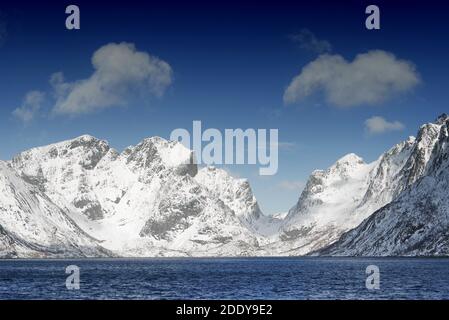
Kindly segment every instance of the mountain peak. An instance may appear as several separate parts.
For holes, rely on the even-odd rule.
[[[337,160],[336,164],[344,165],[357,164],[364,164],[364,163],[363,159],[354,153],[350,153]]]
[[[153,137],[148,137],[142,140],[144,141],[141,142],[154,143],[165,143],[169,141],[159,136],[151,136]]]
[[[82,135],[77,137],[73,139],[70,140],[99,140],[99,139],[89,134],[84,134]]]
[[[193,151],[185,147],[182,143],[175,141],[169,141],[163,138],[156,136],[145,138],[135,146],[131,146],[127,148],[122,152],[122,156],[126,158],[127,163],[132,165],[134,171],[144,169],[146,172],[146,179],[150,178],[154,173],[166,169],[175,169],[175,172],[179,175],[185,175],[196,176],[198,169],[194,159]]]
[[[437,117],[437,118],[435,122],[435,123],[440,125],[447,121],[448,119],[449,121],[449,116],[445,113],[444,113]]]
[[[80,146],[88,148],[91,148],[95,146],[102,146],[102,149],[109,149],[109,145],[107,141],[99,139],[93,136],[88,134],[85,134],[78,137],[62,142],[62,144],[68,143],[71,149],[72,148],[78,147]]]

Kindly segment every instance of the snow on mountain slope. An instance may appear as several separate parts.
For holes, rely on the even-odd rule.
[[[449,195],[447,191],[449,187],[449,117],[441,116],[434,124],[423,126],[418,136],[427,141],[433,146],[431,151],[421,144],[415,149],[419,153],[413,155],[414,160],[409,161],[414,164],[408,172],[420,172],[422,177],[406,179],[414,182],[393,201],[370,216],[354,229],[346,233],[334,244],[317,252],[322,255],[362,256],[423,255],[449,255]]]
[[[80,229],[68,216],[63,210],[56,205],[41,191],[23,180],[4,162],[0,160],[0,257],[62,257],[107,256],[112,254],[101,248],[98,242]]]
[[[340,225],[347,223],[347,215],[344,213],[349,210],[353,211],[363,198],[366,189],[367,181],[367,177],[373,165],[366,164],[361,158],[354,154],[349,154],[339,160],[326,171],[316,170],[312,175],[308,182],[300,200],[294,208],[290,210],[284,226],[285,236],[288,236],[288,226],[294,225],[298,222],[304,221],[312,219],[319,223],[327,223],[334,222]],[[308,209],[313,207],[318,207],[316,214],[312,215],[305,214]]]
[[[259,207],[248,182],[246,179],[236,179],[229,175],[225,170],[212,167],[205,167],[199,171],[195,178],[197,182],[203,185],[213,194],[220,199],[237,214],[239,218],[246,223],[249,223],[260,218],[261,214]]]
[[[163,246],[175,251],[184,251],[191,255],[241,255],[251,254],[251,250],[258,246],[257,240],[249,230],[243,226],[233,210],[220,199],[210,195],[209,191],[189,176],[185,176],[181,179],[174,179],[168,180],[163,189],[155,212],[147,222],[141,232],[142,236],[151,236],[157,239],[154,243],[158,246]]]
[[[256,199],[253,194],[249,183],[247,179],[238,179],[231,176],[225,170],[212,167],[206,167],[201,169],[195,177],[196,181],[207,188],[213,195],[223,201],[237,216],[243,224],[257,235],[262,236],[259,241],[266,242],[262,237],[276,235],[279,230],[281,220],[263,215],[260,209]]]
[[[313,172],[308,181],[297,204],[290,210],[284,221],[279,235],[280,241],[272,246],[272,250],[291,255],[304,254],[316,247],[320,247],[328,241],[336,240],[340,232],[351,222],[347,219],[357,208],[364,196],[368,183],[367,178],[374,164],[367,164],[359,157],[354,154],[350,154],[338,160],[335,164],[325,171],[319,170]]]
[[[197,176],[198,170],[193,160],[193,152],[177,142],[167,141],[159,137],[147,138],[137,145],[129,147],[120,154],[108,146],[107,142],[86,135],[75,139],[44,147],[32,149],[20,154],[11,161],[11,165],[28,181],[33,183],[42,190],[56,203],[70,212],[72,218],[83,230],[102,241],[104,247],[125,256],[182,255],[233,255],[248,254],[258,248],[257,238],[241,221],[242,216],[249,219],[262,217],[260,211],[248,184],[236,181],[230,176],[221,183],[226,185],[221,190],[229,189],[230,193],[225,197],[209,183],[208,187],[202,184],[208,180]]]
[[[93,220],[102,218],[105,213],[100,203],[96,193],[91,192],[92,188],[92,183],[91,178],[88,173],[92,171],[98,163],[106,154],[115,152],[109,148],[105,141],[101,141],[86,135],[73,140],[66,141],[44,147],[34,148],[28,151],[23,152],[12,159],[11,166],[25,179],[39,188],[49,196],[54,202],[63,207],[70,204],[73,210],[79,211]]]

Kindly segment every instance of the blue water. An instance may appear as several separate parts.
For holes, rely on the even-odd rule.
[[[233,259],[174,259],[40,260],[0,260],[0,299],[449,299],[449,259],[389,258],[374,259],[358,258],[237,258]],[[365,283],[366,277],[365,270],[368,265],[377,265],[380,270],[380,290],[367,290]],[[80,269],[80,290],[68,290],[65,284],[67,275],[64,268],[69,265],[77,265]]]

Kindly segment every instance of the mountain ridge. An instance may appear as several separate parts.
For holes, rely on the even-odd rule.
[[[0,162],[0,257],[72,257],[113,256],[139,257],[162,256],[254,256],[322,254],[327,255],[448,254],[445,235],[435,227],[426,227],[438,236],[425,238],[429,244],[439,240],[440,246],[431,250],[423,246],[410,250],[400,246],[400,242],[390,243],[391,236],[424,229],[419,221],[423,216],[435,223],[439,218],[444,226],[449,221],[447,205],[449,201],[444,195],[449,164],[447,146],[449,116],[442,114],[434,122],[421,125],[416,138],[411,137],[395,145],[369,164],[352,152],[344,156],[327,169],[313,171],[297,202],[287,213],[274,217],[264,215],[247,179],[233,177],[223,169],[212,167],[199,168],[194,161],[194,153],[178,142],[168,141],[160,137],[150,137],[119,152],[110,146],[108,142],[87,134],[71,139],[21,152],[8,162]],[[429,216],[423,208],[425,200],[436,214]],[[361,229],[369,227],[377,237],[370,237]],[[437,208],[432,203],[432,193],[439,195]],[[369,244],[374,242],[385,244],[376,251]],[[395,212],[405,212],[403,221]],[[385,226],[396,221],[395,228]],[[414,210],[422,215],[407,214]],[[384,230],[378,229],[380,224],[385,224]]]

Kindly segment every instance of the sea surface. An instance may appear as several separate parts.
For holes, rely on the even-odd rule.
[[[177,259],[171,258],[129,259],[38,260],[0,260],[0,299],[449,299],[449,259],[416,258],[297,258],[210,258]],[[78,266],[80,273],[79,289],[68,290],[66,286],[66,268],[71,265]],[[379,289],[367,289],[366,282],[368,275],[365,269],[371,265],[377,266],[379,270]]]

